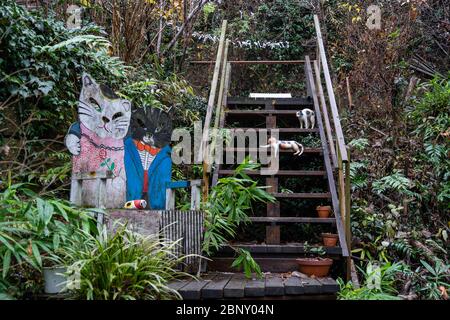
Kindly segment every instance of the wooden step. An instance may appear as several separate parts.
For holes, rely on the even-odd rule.
[[[179,292],[183,299],[187,300],[191,300],[231,298],[256,298],[275,297],[304,296],[331,295],[332,298],[339,289],[339,286],[335,280],[330,277],[316,278],[301,278],[288,274],[279,274],[275,273],[265,274],[261,279],[254,277],[248,279],[241,273],[221,273],[211,272],[197,280],[190,278],[175,280],[168,283],[169,287]]]
[[[274,197],[279,198],[284,198],[303,199],[331,199],[331,194],[329,193],[271,193]]]
[[[228,148],[224,148],[225,152],[265,152],[270,153],[272,149],[266,148],[258,148],[240,147],[236,147],[232,148],[230,147],[226,147]],[[304,149],[304,153],[322,153],[324,149],[320,148],[311,148],[305,147]],[[280,153],[291,153],[292,155],[292,150],[279,150]]]
[[[307,217],[289,217],[283,216],[285,217],[249,217],[250,221],[254,223],[314,223],[331,224],[335,224],[335,219],[333,218],[329,218]]]
[[[233,247],[236,248],[244,249],[248,251],[253,254],[305,254],[304,244],[287,243],[289,244],[272,245],[264,244],[232,244]],[[342,255],[342,250],[338,245],[333,247],[323,247],[325,253],[331,255]],[[234,253],[235,251],[229,246],[224,246],[220,251],[220,253]]]
[[[285,254],[275,253],[272,255],[277,255],[277,257],[261,257],[255,253],[253,256],[254,260],[257,262],[263,272],[268,272],[277,273],[297,271],[298,269],[298,262],[295,260],[300,257],[300,254]],[[232,272],[236,270],[231,267],[232,264],[236,258],[233,256],[215,256],[211,257],[212,261],[208,261],[208,270],[212,271],[225,272]],[[329,255],[328,257],[333,259],[337,265],[337,260],[341,260],[341,254],[335,255]]]
[[[313,101],[309,98],[300,97],[286,98],[259,98],[237,97],[227,97],[227,105],[264,105],[268,103],[275,106],[281,106],[285,105],[294,106],[313,106]]]
[[[298,110],[244,110],[228,109],[230,110],[225,110],[226,114],[231,115],[291,115],[295,116],[297,111]]]
[[[224,128],[226,131],[226,129],[235,130],[241,130],[245,131],[251,129],[257,131],[257,132],[262,131],[272,131],[277,130],[281,133],[318,133],[320,129],[316,128],[312,129],[291,128],[245,128],[239,127],[241,128]]]
[[[325,177],[326,176],[326,172],[325,171],[303,170],[278,170],[276,176],[321,176]],[[231,175],[235,173],[235,170],[231,170],[221,169],[220,171],[219,169],[219,174],[224,175]],[[249,175],[258,175],[262,174],[260,170],[248,170],[243,172],[246,174]]]

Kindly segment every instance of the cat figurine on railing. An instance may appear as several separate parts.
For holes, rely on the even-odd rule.
[[[88,74],[82,74],[82,86],[78,106],[78,121],[71,126],[65,138],[65,144],[73,156],[73,173],[99,172],[109,170],[113,172],[113,178],[107,180],[106,191],[108,200],[105,204],[107,208],[113,208],[122,207],[125,201],[126,179],[124,164],[124,139],[128,132],[131,114],[131,103],[127,100],[119,98],[109,87],[98,83]],[[95,180],[83,181],[82,201],[81,206],[96,206],[98,193]]]

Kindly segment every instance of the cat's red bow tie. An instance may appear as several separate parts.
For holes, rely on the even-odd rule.
[[[154,156],[161,150],[158,148],[154,148],[141,142],[142,141],[134,140],[134,142],[136,146],[139,151],[143,151],[144,150],[151,154],[153,156]]]

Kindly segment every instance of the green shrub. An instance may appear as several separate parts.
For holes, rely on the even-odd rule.
[[[94,210],[83,210],[73,208],[67,201],[51,199],[43,199],[39,197],[24,184],[9,185],[0,195],[0,292],[8,292],[15,295],[20,296],[30,288],[30,283],[34,283],[37,288],[32,290],[38,290],[41,282],[41,273],[43,265],[52,265],[60,262],[58,252],[72,241],[72,238],[77,236],[77,230],[81,229],[90,232],[95,231],[95,223],[92,217]]]
[[[166,286],[169,281],[184,274],[175,269],[183,261],[184,257],[175,257],[171,250],[179,243],[168,243],[153,236],[144,237],[127,229],[126,224],[117,227],[114,234],[107,232],[106,227],[101,228],[97,236],[81,231],[82,237],[77,238],[64,248],[64,260],[69,262],[68,270],[69,286],[75,288],[73,292],[77,298],[92,300],[130,300],[143,299],[147,300],[164,299],[179,299],[180,295],[174,290]]]

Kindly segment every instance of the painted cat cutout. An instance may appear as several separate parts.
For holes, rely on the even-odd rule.
[[[107,181],[106,190],[106,208],[118,208],[123,206],[126,196],[126,175],[124,165],[124,140],[129,129],[131,114],[131,103],[127,100],[121,99],[108,87],[102,84],[97,84],[95,80],[87,74],[82,74],[82,88],[79,99],[78,110],[78,121],[71,126],[65,140],[65,144],[73,156],[73,173],[101,172],[109,170],[113,172],[114,178]],[[95,206],[97,202],[97,186],[94,180],[83,181],[82,201],[81,206]]]
[[[145,107],[135,109],[132,113],[130,128],[130,133],[125,141],[125,163],[127,182],[127,201],[142,199],[147,201],[147,208],[159,210],[165,209],[166,191],[166,183],[171,181],[171,166],[172,166],[170,145],[172,130],[171,110],[168,112],[155,108]]]

